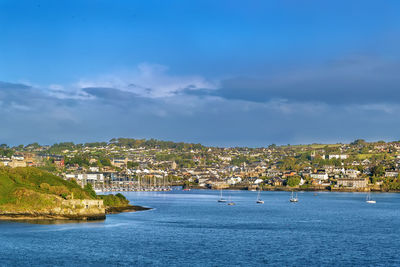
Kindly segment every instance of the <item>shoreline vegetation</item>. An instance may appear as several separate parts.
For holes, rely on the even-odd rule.
[[[130,212],[150,209],[143,207],[130,205],[128,200],[121,194],[111,195],[97,195],[92,188],[90,184],[82,188],[75,181],[67,181],[57,176],[42,170],[31,167],[8,168],[0,167],[0,220],[17,220],[21,221],[34,220],[78,220],[82,221],[97,220],[105,220],[107,214],[113,214],[123,212]]]
[[[126,205],[128,206],[114,207],[110,207],[106,208],[106,214],[116,214],[124,212],[133,212],[140,211],[151,210],[151,208],[141,206],[133,205]]]

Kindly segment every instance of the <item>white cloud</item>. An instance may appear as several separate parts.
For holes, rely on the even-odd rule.
[[[374,104],[355,105],[354,105],[347,107],[347,110],[352,111],[357,110],[364,111],[368,111],[383,112],[389,114],[394,114],[398,112],[400,107],[396,104],[378,103],[372,103]]]
[[[25,105],[20,104],[13,102],[11,102],[10,107],[12,109],[22,111],[27,111],[31,110],[31,108]]]
[[[100,77],[92,79],[85,78],[76,83],[74,87],[83,88],[92,87],[115,88],[124,91],[131,92],[143,97],[156,98],[170,97],[184,90],[192,90],[205,89],[212,90],[218,88],[218,82],[213,81],[209,81],[203,77],[198,75],[172,75],[168,73],[168,67],[163,65],[156,64],[142,63],[137,66],[133,71],[123,72],[116,74],[112,74],[104,75]]]
[[[28,142],[44,140],[104,140],[117,136],[156,138],[167,140],[189,141],[220,145],[267,145],[271,143],[296,143],[349,141],[358,138],[366,138],[393,139],[398,129],[394,127],[399,124],[398,114],[400,106],[397,102],[391,103],[384,98],[361,102],[323,101],[338,94],[334,92],[328,97],[312,98],[312,93],[301,97],[301,91],[297,92],[298,97],[289,97],[295,92],[289,89],[286,95],[271,96],[271,92],[265,92],[263,86],[259,86],[260,93],[251,99],[240,97],[226,97],[222,94],[208,94],[210,90],[218,91],[219,83],[197,75],[171,75],[166,66],[151,64],[140,64],[132,71],[112,74],[90,79],[83,79],[72,86],[55,84],[39,87],[14,84],[0,83],[0,111],[7,111],[7,116],[0,117],[0,124],[7,125],[8,130],[1,132],[0,137],[7,142]],[[238,93],[248,93],[249,83],[245,80],[240,81],[233,81],[237,86]],[[32,133],[29,138],[23,135],[27,127]],[[232,93],[232,88],[227,86],[225,93]],[[187,90],[200,90],[188,95]],[[268,97],[259,99],[264,92]],[[389,128],[394,130],[389,132],[381,130]],[[84,87],[95,87],[85,91]],[[339,94],[338,98],[343,98],[343,94]],[[207,89],[205,94],[200,89]]]

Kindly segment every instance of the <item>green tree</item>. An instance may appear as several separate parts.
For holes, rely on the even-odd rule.
[[[299,185],[300,181],[301,180],[299,176],[292,176],[294,177],[289,177],[287,181],[287,185],[291,187],[293,187]]]
[[[384,176],[385,172],[385,168],[381,165],[377,165],[373,167],[371,171],[373,176],[378,177]]]
[[[138,162],[128,161],[127,164],[127,168],[131,169],[134,168],[138,167],[139,165],[139,163]]]
[[[84,190],[85,191],[93,198],[97,198],[97,195],[94,190],[91,184],[89,183],[85,185]]]
[[[365,140],[363,139],[358,139],[349,144],[352,145],[362,145],[366,144]]]

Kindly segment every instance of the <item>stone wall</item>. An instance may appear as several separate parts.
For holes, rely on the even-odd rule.
[[[103,200],[81,200],[77,199],[69,200],[62,200],[57,197],[54,200],[54,208],[43,209],[39,211],[28,210],[10,211],[2,211],[0,214],[0,219],[7,220],[32,220],[41,219],[80,220],[101,220],[106,218],[106,211],[104,205]]]

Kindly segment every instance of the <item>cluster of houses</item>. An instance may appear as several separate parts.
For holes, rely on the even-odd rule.
[[[6,157],[4,156],[0,157],[0,166],[8,166],[12,168],[19,167],[33,166],[33,160],[25,157],[26,156],[22,155],[15,154],[10,157]]]
[[[182,150],[173,148],[145,147],[127,147],[111,144],[95,146],[82,146],[78,149],[66,149],[56,154],[47,153],[43,147],[32,149],[16,149],[11,157],[0,156],[0,165],[11,167],[22,167],[31,166],[47,168],[69,180],[73,179],[83,186],[89,183],[96,188],[117,188],[157,187],[167,184],[186,184],[192,186],[208,188],[226,188],[283,187],[288,185],[291,178],[296,180],[296,186],[323,188],[342,188],[357,189],[380,185],[384,179],[394,179],[399,176],[400,168],[400,143],[380,143],[340,144],[333,146],[290,146],[280,147],[272,146],[265,148],[214,148]],[[382,166],[383,171],[372,186],[371,179],[375,166]],[[82,164],[68,160],[83,154],[88,160]],[[293,162],[286,164],[289,158]],[[102,161],[106,157],[107,162]]]

